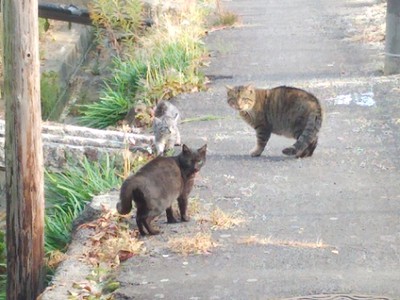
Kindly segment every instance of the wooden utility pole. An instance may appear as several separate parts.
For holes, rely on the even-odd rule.
[[[400,0],[387,0],[386,26],[386,31],[385,54],[384,73],[385,75],[396,74],[400,73]]]
[[[7,208],[7,299],[11,300],[20,299],[26,300],[35,299],[42,290],[43,286],[44,228],[44,198],[43,175],[43,160],[41,130],[40,81],[38,38],[38,0],[3,0],[4,38],[4,95],[6,103],[6,186]]]

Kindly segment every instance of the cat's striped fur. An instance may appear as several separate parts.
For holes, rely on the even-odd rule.
[[[318,133],[320,129],[322,121],[322,108],[317,98],[310,93],[297,88],[282,86],[270,89],[260,89],[256,88],[251,85],[243,86],[227,87],[227,101],[230,106],[239,111],[240,116],[251,126],[255,129],[257,140],[256,146],[250,152],[251,156],[260,156],[264,149],[272,133],[296,139],[297,141],[290,147],[283,149],[283,154],[299,157],[306,157],[312,155],[317,145],[318,139]]]

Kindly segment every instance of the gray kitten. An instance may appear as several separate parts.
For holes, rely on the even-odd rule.
[[[173,148],[175,144],[176,145],[181,145],[181,140],[180,133],[178,127],[178,122],[180,118],[180,113],[176,106],[168,102],[164,101],[160,101],[157,105],[154,113],[153,130],[155,138],[155,147],[157,155],[162,155],[166,151]]]

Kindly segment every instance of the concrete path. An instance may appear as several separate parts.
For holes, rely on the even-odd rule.
[[[130,259],[122,264],[118,277],[122,285],[115,295],[117,299],[400,299],[400,162],[399,158],[400,124],[399,77],[378,77],[383,62],[380,50],[345,40],[347,24],[343,19],[343,15],[355,13],[364,5],[369,5],[373,1],[313,0],[232,0],[223,3],[242,17],[243,27],[210,33],[206,41],[213,53],[211,65],[205,72],[215,78],[207,92],[181,96],[176,102],[185,118],[216,116],[217,120],[181,124],[183,142],[196,148],[207,141],[209,151],[206,164],[192,194],[200,199],[198,205],[205,210],[216,205],[226,212],[240,212],[246,223],[231,229],[211,231],[217,246],[206,255],[182,256],[171,252],[167,246],[169,239],[182,236],[193,236],[198,232],[209,232],[210,228],[195,219],[188,223],[167,225],[163,217],[159,219],[163,235],[144,239],[149,255]],[[280,151],[294,141],[273,135],[262,157],[252,158],[247,154],[255,142],[254,133],[226,103],[225,84],[235,85],[250,82],[266,87],[286,84],[304,88],[314,93],[323,103],[325,114],[319,145],[312,158],[294,159],[283,156]]]

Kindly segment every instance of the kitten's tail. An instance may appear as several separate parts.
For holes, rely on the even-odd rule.
[[[310,144],[314,143],[317,139],[317,135],[321,127],[322,121],[322,116],[321,112],[313,112],[309,114],[307,122],[305,127],[301,135],[300,136],[297,140],[295,147],[297,149],[296,153],[296,157],[300,157]]]
[[[129,176],[123,183],[120,190],[120,200],[117,204],[117,209],[118,213],[123,214],[127,214],[132,210],[133,191],[135,187],[136,186],[134,181],[133,180],[133,176]]]

